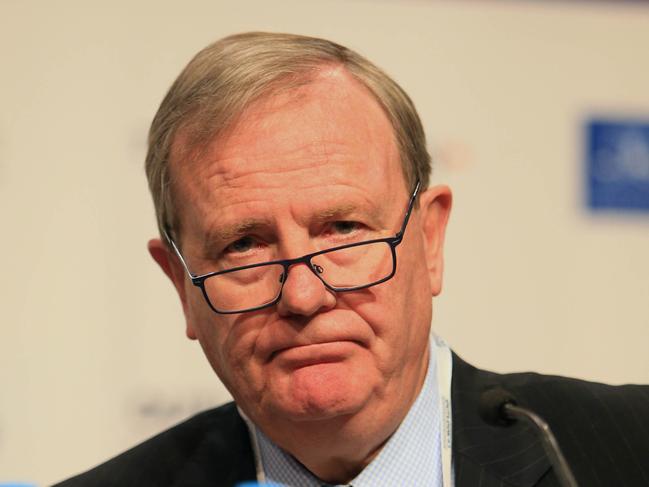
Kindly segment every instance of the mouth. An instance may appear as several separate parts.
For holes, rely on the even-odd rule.
[[[352,355],[362,345],[358,342],[349,340],[343,340],[320,343],[291,346],[283,348],[272,353],[269,361],[275,361],[284,367],[293,368],[298,368],[321,364],[331,363],[344,361]]]

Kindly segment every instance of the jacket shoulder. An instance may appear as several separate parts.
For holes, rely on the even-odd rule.
[[[477,397],[485,390],[497,386],[502,387],[512,393],[521,405],[540,408],[550,416],[559,415],[577,417],[577,411],[584,414],[585,410],[602,412],[610,409],[610,413],[619,412],[626,407],[633,411],[626,411],[633,417],[646,420],[649,416],[649,385],[630,384],[620,385],[612,385],[567,377],[527,372],[500,374],[476,368],[454,355],[453,371],[454,377],[459,376],[455,384],[461,394],[466,394]]]
[[[255,476],[254,461],[247,429],[233,402],[220,407],[203,412],[155,436],[88,471],[58,484],[53,487],[144,487],[185,486],[189,487],[231,485],[243,480],[253,480]]]
[[[564,377],[533,374],[513,374],[504,378],[505,385],[519,398],[519,402],[540,414],[550,425],[566,457],[575,471],[580,473],[583,485],[597,485],[605,477],[622,485],[649,485],[649,386],[630,384],[616,386]]]
[[[465,406],[458,406],[464,412],[458,419],[461,427],[472,426],[482,431],[482,442],[487,434],[494,436],[508,434],[504,430],[484,425],[478,417],[477,406],[481,392],[492,387],[501,387],[513,394],[519,404],[534,411],[547,421],[575,474],[582,485],[649,485],[649,386],[631,384],[615,386],[565,377],[526,372],[522,373],[500,374],[477,369],[455,356],[453,366],[454,391],[453,395],[454,407],[464,400]],[[466,403],[473,404],[470,411],[466,407]]]

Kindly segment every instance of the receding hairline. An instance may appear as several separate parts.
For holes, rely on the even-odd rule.
[[[177,163],[173,162],[179,160],[195,161],[205,154],[213,144],[228,137],[229,133],[244,119],[269,100],[276,99],[279,95],[291,93],[291,97],[287,99],[287,104],[303,95],[300,88],[328,78],[334,79],[334,74],[342,74],[353,82],[369,95],[377,104],[390,124],[396,143],[396,133],[382,102],[366,84],[352,72],[344,62],[324,60],[311,69],[276,78],[254,97],[250,97],[238,113],[234,113],[219,125],[212,124],[210,130],[205,129],[210,125],[208,121],[203,118],[200,108],[186,117],[186,121],[178,127],[172,135],[169,158],[169,169]]]

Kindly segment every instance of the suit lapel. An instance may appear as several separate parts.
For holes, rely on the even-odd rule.
[[[182,468],[177,471],[174,481],[170,483],[171,487],[230,487],[244,481],[256,481],[254,458],[249,439],[247,427],[237,411],[234,402],[222,407],[220,416],[214,419],[211,424],[204,425],[204,430],[196,433],[203,436],[202,440],[193,451],[188,453]]]
[[[478,403],[480,395],[486,388],[501,385],[500,375],[479,370],[462,361],[457,355],[453,354],[452,395],[453,435],[453,451],[456,487],[486,487],[508,485],[520,487],[533,487],[548,472],[550,466],[537,433],[526,424],[518,422],[509,427],[492,427],[483,422],[478,413]],[[509,385],[511,392],[516,394],[515,385]]]

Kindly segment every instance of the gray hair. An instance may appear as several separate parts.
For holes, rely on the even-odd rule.
[[[413,103],[401,87],[380,69],[357,53],[345,47],[323,39],[287,34],[252,32],[226,37],[206,47],[191,60],[170,88],[153,119],[149,133],[145,169],[156,212],[160,233],[180,231],[174,206],[173,187],[169,167],[173,149],[175,157],[178,148],[172,146],[177,135],[182,132],[183,140],[182,156],[203,148],[234,123],[251,103],[280,90],[290,89],[308,83],[325,66],[341,66],[369,90],[382,107],[393,127],[400,155],[404,179],[410,188],[418,179],[424,188],[428,185],[431,169],[431,158],[427,151],[424,130]]]

